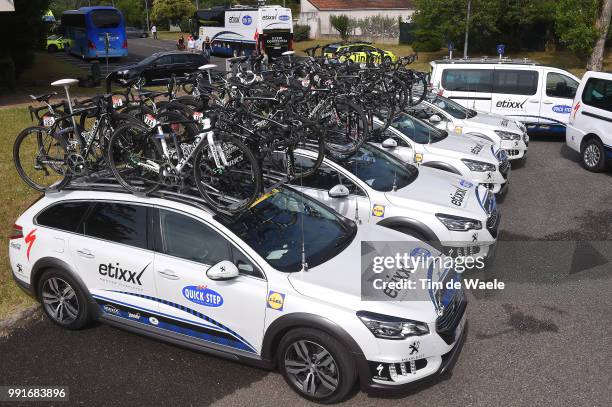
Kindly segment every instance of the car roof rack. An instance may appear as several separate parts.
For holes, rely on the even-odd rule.
[[[484,56],[474,58],[470,57],[464,58],[455,58],[451,59],[447,57],[445,57],[442,59],[431,61],[436,63],[455,64],[479,64],[484,63],[497,64],[520,65],[541,65],[541,64],[528,58],[510,58],[506,57],[502,58],[492,57]]]

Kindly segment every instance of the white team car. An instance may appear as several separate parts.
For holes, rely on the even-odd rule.
[[[65,191],[44,196],[18,217],[9,242],[10,263],[16,282],[42,303],[46,317],[66,329],[78,329],[95,319],[176,344],[266,368],[278,368],[291,388],[307,399],[328,403],[346,398],[358,379],[363,389],[400,389],[419,380],[448,370],[457,356],[464,335],[466,301],[462,290],[445,289],[430,291],[427,297],[412,302],[409,290],[401,291],[402,297],[376,301],[361,300],[361,241],[395,241],[424,257],[439,254],[434,248],[385,227],[356,224],[307,196],[288,187],[272,191],[239,216],[216,215],[198,202],[145,197],[106,190]],[[431,272],[431,281],[458,281],[455,270],[435,265],[435,269],[418,266],[414,275],[420,278]]]
[[[529,137],[524,124],[497,114],[469,109],[447,98],[432,93],[427,95],[424,101],[418,105],[407,110],[409,114],[423,120],[427,121],[434,126],[452,134],[461,135],[488,140],[495,144],[498,148],[505,150],[510,160],[518,160],[526,157],[529,141]]]
[[[342,161],[333,161],[326,158],[314,174],[299,181],[295,187],[332,208],[345,217],[354,219],[358,223],[371,223],[394,229],[428,243],[450,255],[486,258],[493,254],[501,217],[497,207],[495,195],[487,188],[473,183],[457,175],[422,166],[418,167],[404,163],[392,155],[372,145],[365,144],[354,156]],[[295,154],[305,167],[316,160],[316,153],[299,149]]]
[[[511,167],[507,154],[503,149],[496,149],[493,143],[486,140],[449,136],[448,132],[434,127],[423,121],[405,113],[401,113],[394,119],[389,127],[382,133],[374,131],[370,140],[407,163],[417,164],[457,174],[467,180],[485,186],[497,194],[503,194],[507,188]],[[381,121],[374,118],[374,129],[384,125]]]

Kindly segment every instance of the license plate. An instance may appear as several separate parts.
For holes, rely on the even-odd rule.
[[[44,116],[43,119],[43,126],[46,127],[51,127],[53,126],[55,122],[55,118],[51,116]]]

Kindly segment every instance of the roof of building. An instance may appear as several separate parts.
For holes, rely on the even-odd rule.
[[[414,7],[411,0],[308,0],[313,6],[320,10],[340,10],[363,9],[414,9]]]

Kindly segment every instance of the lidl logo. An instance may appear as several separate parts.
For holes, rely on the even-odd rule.
[[[385,211],[385,206],[383,205],[374,204],[372,208],[372,215],[376,217],[384,217]]]
[[[275,310],[282,311],[283,309],[284,304],[285,294],[276,292],[274,291],[270,291],[267,298],[267,307]]]

